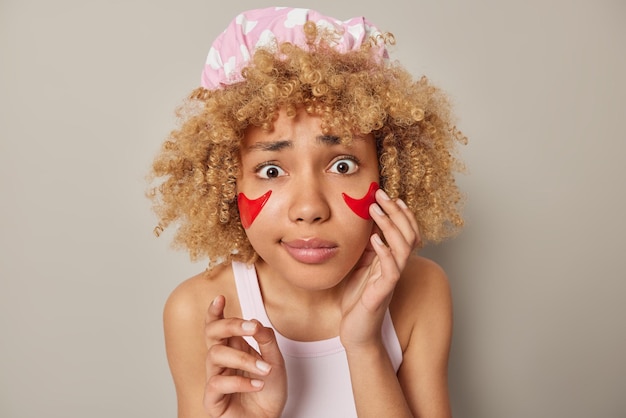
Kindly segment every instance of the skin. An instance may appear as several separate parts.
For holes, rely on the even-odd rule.
[[[364,196],[372,182],[377,182],[379,170],[374,141],[371,134],[355,139],[351,146],[342,145],[331,137],[322,135],[319,119],[302,111],[293,119],[280,112],[273,131],[269,132],[253,127],[247,130],[241,149],[242,173],[237,183],[238,191],[248,196],[260,196],[272,189],[271,197],[246,231],[248,238],[260,257],[256,267],[267,313],[275,329],[290,339],[305,341],[319,340],[339,336],[346,351],[358,417],[451,417],[446,382],[452,323],[450,291],[445,273],[433,262],[411,254],[420,241],[416,220],[401,200],[392,200],[380,189],[375,193],[376,203],[369,207],[370,220],[357,216],[343,199],[342,193],[352,196]],[[273,331],[257,322],[242,320],[231,266],[221,266],[212,271],[210,280],[199,274],[174,289],[165,306],[164,321],[167,353],[177,392],[179,417],[279,417],[287,398],[284,364]],[[388,307],[403,351],[403,362],[396,375],[382,343],[380,328]],[[241,337],[248,335],[254,337],[260,348],[259,355]]]

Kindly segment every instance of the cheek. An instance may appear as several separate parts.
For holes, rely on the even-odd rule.
[[[269,199],[272,191],[270,190],[264,194],[260,197],[256,199],[250,199],[242,193],[238,193],[238,206],[241,222],[244,229],[248,229],[251,225]]]
[[[369,206],[376,201],[375,196],[375,192],[379,187],[376,182],[372,182],[370,186],[368,191],[365,196],[359,199],[352,198],[345,193],[342,193],[343,198],[348,207],[357,215],[362,218],[367,220],[371,219],[369,212]]]

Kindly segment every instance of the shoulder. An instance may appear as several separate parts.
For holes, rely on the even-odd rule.
[[[231,316],[236,315],[239,309],[231,266],[219,266],[209,273],[203,272],[182,282],[171,292],[164,306],[163,318],[166,352],[169,365],[177,392],[179,416],[201,415],[196,409],[202,405],[202,399],[204,384],[206,379],[204,365],[207,353],[204,335],[206,313],[211,302],[217,295],[225,295],[227,302],[227,311],[224,315]]]
[[[164,307],[164,321],[170,320],[175,322],[182,321],[186,322],[194,320],[204,320],[206,310],[213,299],[219,295],[224,295],[230,304],[230,311],[234,314],[236,310],[233,305],[238,305],[237,301],[236,291],[230,266],[219,266],[210,272],[203,272],[184,281],[175,288],[168,297]]]
[[[449,283],[445,272],[437,263],[422,257],[415,256],[410,259],[395,290],[390,309],[395,328],[403,351],[403,361],[397,375],[412,410],[420,412],[420,416],[450,416],[447,383],[447,371],[452,332],[452,301]]]
[[[177,286],[168,297],[163,310],[163,318],[166,348],[171,367],[181,359],[180,355],[194,349],[199,350],[203,348],[203,338],[205,315],[212,300],[219,295],[223,295],[227,297],[232,296],[229,283],[233,271],[229,268],[220,266],[209,273],[203,272],[184,281]]]
[[[398,337],[404,353],[419,351],[419,359],[427,359],[430,363],[436,359],[447,360],[452,330],[452,301],[449,282],[446,273],[438,264],[431,260],[414,255],[409,261],[396,287],[390,307],[390,311]]]
[[[404,350],[415,332],[419,332],[421,328],[435,322],[444,333],[446,328],[442,322],[451,322],[452,310],[452,304],[450,287],[446,273],[437,263],[424,257],[412,256],[406,266],[396,287],[390,309],[400,339]]]
[[[428,289],[433,290],[445,290],[449,288],[448,283],[447,276],[443,268],[434,261],[420,256],[414,255],[409,258],[398,285],[407,289],[419,290],[418,289],[424,290]]]
[[[197,315],[197,311],[200,306],[204,304],[204,297],[208,292],[208,279],[206,273],[201,273],[180,283],[170,294],[166,301],[164,308],[164,319],[190,319]]]

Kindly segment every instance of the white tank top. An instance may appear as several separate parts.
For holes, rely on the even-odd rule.
[[[288,399],[282,416],[286,418],[344,418],[357,417],[347,360],[344,349],[338,336],[327,340],[307,342],[290,340],[274,329],[280,349],[286,365],[288,384]],[[233,261],[232,265],[243,318],[248,319],[257,319],[265,326],[273,328],[265,310],[254,265],[249,267],[242,263]],[[386,311],[382,327],[383,342],[396,373],[402,361],[402,351],[388,310]],[[254,348],[259,349],[253,338],[245,338]]]

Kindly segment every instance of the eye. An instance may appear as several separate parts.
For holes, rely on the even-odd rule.
[[[358,162],[353,158],[347,158],[345,157],[333,163],[330,169],[331,172],[342,174],[352,174],[358,170]]]
[[[256,172],[259,177],[263,179],[267,179],[276,178],[285,175],[285,171],[276,165],[271,164],[267,164],[257,168]]]

